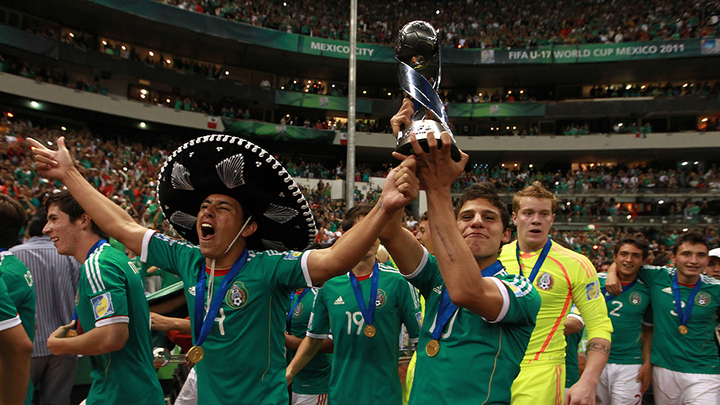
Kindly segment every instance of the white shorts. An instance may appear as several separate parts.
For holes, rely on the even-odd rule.
[[[642,402],[641,388],[642,384],[637,380],[641,365],[635,365],[613,364],[608,363],[603,370],[596,388],[596,401],[598,405],[640,405]]]
[[[188,375],[186,380],[179,394],[175,401],[174,405],[196,405],[198,401],[197,388],[197,376],[195,368],[193,367]]]
[[[720,405],[720,375],[710,374],[705,374],[683,373],[670,370],[661,367],[653,366],[653,385],[655,405]]]
[[[327,402],[328,395],[327,393],[323,394],[316,394],[312,395],[306,394],[298,394],[293,391],[291,405],[327,405],[328,401]]]

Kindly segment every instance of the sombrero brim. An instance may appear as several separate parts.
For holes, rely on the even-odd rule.
[[[197,214],[203,201],[211,194],[227,195],[237,200],[243,207],[244,211],[253,214],[252,220],[258,224],[257,231],[247,239],[247,248],[255,250],[302,250],[312,243],[316,234],[315,223],[312,213],[301,191],[282,165],[269,153],[257,145],[238,137],[227,135],[206,135],[185,143],[171,154],[160,172],[158,186],[158,198],[164,214],[178,233],[192,243],[197,244],[199,240],[196,229]]]

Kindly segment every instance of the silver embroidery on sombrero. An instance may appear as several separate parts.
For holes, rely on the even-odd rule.
[[[279,223],[285,223],[289,221],[293,218],[298,215],[298,211],[294,209],[287,207],[280,206],[271,203],[265,212],[264,216],[275,221]]]
[[[216,165],[216,169],[220,178],[229,189],[232,189],[241,185],[245,184],[244,175],[244,156],[241,154],[237,154],[225,159]]]
[[[281,242],[279,241],[272,241],[264,239],[262,239],[262,242],[264,246],[267,250],[286,251],[289,249]]]
[[[171,183],[174,189],[190,190],[194,190],[194,188],[190,181],[190,174],[188,170],[181,164],[176,162],[173,166],[171,176]]]
[[[170,216],[170,221],[186,229],[193,229],[197,220],[197,217],[188,214],[181,211],[176,211]]]

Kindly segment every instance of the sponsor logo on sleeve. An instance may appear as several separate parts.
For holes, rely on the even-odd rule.
[[[297,260],[302,256],[303,252],[290,252],[285,255],[284,260]]]
[[[587,300],[589,301],[594,299],[598,297],[599,295],[599,285],[598,281],[595,281],[591,283],[586,285],[586,292]]]
[[[91,302],[93,310],[93,313],[95,320],[114,314],[114,310],[113,306],[110,291],[102,294],[95,297],[91,298]]]

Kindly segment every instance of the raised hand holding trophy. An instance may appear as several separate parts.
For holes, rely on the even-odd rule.
[[[442,144],[440,138],[441,132],[448,132],[452,140],[452,148],[451,155],[454,161],[460,161],[460,154],[453,135],[448,123],[448,117],[438,93],[441,75],[441,49],[440,38],[437,31],[428,23],[424,21],[414,21],[405,25],[399,32],[395,46],[396,56],[398,63],[398,79],[401,87],[407,96],[413,100],[415,112],[412,117],[412,124],[398,133],[396,152],[407,155],[412,153],[409,134],[413,132],[424,150],[428,151],[427,138],[431,131],[438,142],[438,148]]]

